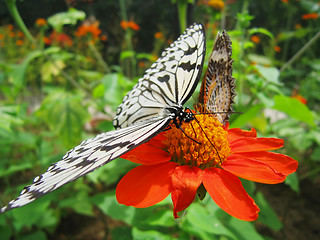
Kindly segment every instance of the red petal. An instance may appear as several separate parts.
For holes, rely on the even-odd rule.
[[[282,173],[284,175],[288,175],[296,171],[296,170],[298,166],[298,161],[295,160],[288,156],[282,154],[270,152],[266,152],[265,151],[261,152],[255,152],[245,153],[233,154],[228,158],[232,159],[241,158],[245,158],[265,163],[278,173]]]
[[[227,137],[230,143],[240,138],[248,137],[251,138],[256,138],[257,136],[256,130],[253,127],[250,131],[246,131],[239,128],[235,128],[227,130],[228,132],[228,133]]]
[[[121,158],[131,161],[135,163],[147,165],[153,165],[170,161],[171,157],[169,153],[162,149],[151,146],[147,144],[142,144],[142,145],[122,155]]]
[[[265,163],[244,158],[236,157],[230,157],[226,161],[222,163],[221,167],[229,172],[230,172],[239,177],[249,180],[262,183],[273,184],[280,183],[285,180],[286,176],[280,173],[278,173]]]
[[[187,208],[193,201],[198,188],[202,182],[203,176],[203,171],[197,167],[184,165],[185,166],[180,166],[176,167],[172,174],[171,178],[172,186],[172,190],[171,195],[174,207],[174,218],[178,218],[177,212],[179,212]]]
[[[253,199],[249,196],[243,187],[240,180],[235,176],[228,172],[222,169],[214,168],[205,169],[205,174],[203,182],[204,185],[209,194],[217,205],[226,212],[231,215],[239,219],[247,221],[253,221],[257,219],[259,210]]]
[[[282,139],[274,138],[241,138],[235,141],[231,142],[230,141],[230,145],[232,153],[251,152],[265,151],[277,149],[282,147],[284,142]]]
[[[173,162],[169,162],[156,165],[142,165],[135,168],[128,172],[120,181],[116,189],[116,196],[119,203],[140,208],[147,207],[151,206],[161,201],[167,197],[170,193],[171,179],[171,173],[173,169],[178,165]]]
[[[165,146],[162,142],[166,139],[163,133],[159,133],[156,137],[152,138],[149,142],[145,143],[130,151],[122,155],[121,158],[131,161],[135,163],[147,165],[152,165],[170,161],[171,157],[169,153],[164,150]]]

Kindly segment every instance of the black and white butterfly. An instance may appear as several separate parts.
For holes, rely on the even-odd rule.
[[[23,189],[18,197],[0,210],[1,214],[11,209],[23,206],[52,191],[71,181],[72,181],[94,170],[119,157],[123,154],[146,142],[168,127],[172,120],[177,126],[183,121],[191,121],[193,117],[192,114],[183,109],[183,105],[190,97],[194,91],[198,83],[202,71],[205,54],[205,34],[202,24],[194,24],[185,30],[183,34],[166,49],[163,52],[160,58],[147,70],[145,74],[128,94],[124,98],[122,104],[118,107],[117,114],[114,120],[114,126],[118,129],[110,132],[100,134],[91,139],[84,141],[78,146],[66,153],[62,160],[50,166],[45,173],[33,179],[33,183]]]

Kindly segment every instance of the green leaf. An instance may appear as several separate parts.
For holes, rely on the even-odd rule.
[[[276,95],[274,98],[275,103],[273,107],[273,108],[283,112],[286,113],[293,118],[297,119],[310,125],[311,126],[315,126],[315,125],[312,113],[307,106],[302,103],[296,99],[294,98],[289,97],[280,95]]]
[[[11,239],[12,231],[8,226],[0,226],[0,235],[2,240],[9,240]]]
[[[125,60],[123,59],[134,57],[135,55],[135,51],[122,51],[120,55],[120,60]]]
[[[271,62],[270,58],[264,56],[253,54],[248,54],[248,56],[247,56],[250,61],[251,62],[252,62],[262,65],[270,65],[272,64],[272,60]]]
[[[34,167],[32,163],[30,162],[23,162],[16,165],[9,165],[9,167],[4,170],[6,171],[0,171],[0,177],[10,176],[11,174],[22,171],[23,170],[30,169]]]
[[[17,116],[20,110],[19,108],[21,108],[18,106],[0,106],[0,129],[2,129],[8,132],[12,132],[12,128],[11,128],[13,124],[17,125],[21,125],[23,124],[23,120]]]
[[[106,74],[102,79],[102,81],[104,85],[104,98],[106,102],[115,108],[116,108],[119,103],[120,102],[121,102],[123,97],[120,84],[119,85],[120,81],[124,81],[122,79],[124,76],[122,74],[118,73],[114,73],[110,74]]]
[[[249,123],[251,121],[255,118],[256,118],[259,113],[260,113],[261,109],[263,109],[264,105],[262,104],[257,104],[253,106],[250,109],[239,116],[234,120],[230,123],[230,128],[242,127]]]
[[[276,231],[278,231],[283,227],[277,216],[277,215],[266,200],[261,192],[257,192],[255,200],[258,206],[260,207],[259,220],[260,221],[271,228],[272,229]]]
[[[37,225],[41,222],[46,221],[44,214],[44,212],[48,211],[52,211],[49,207],[51,200],[47,198],[42,198],[38,200],[21,208],[17,208],[12,210],[11,213],[13,217],[13,222],[14,228],[18,231],[25,227],[31,228],[33,225]]]
[[[315,148],[311,156],[311,159],[316,162],[320,162],[320,147],[319,146]]]
[[[53,78],[54,78],[60,74],[62,69],[66,66],[64,62],[64,61],[57,59],[56,60],[48,61],[44,63],[41,67],[41,77],[44,82],[51,82]]]
[[[111,230],[111,234],[112,238],[110,239],[125,240],[132,240],[132,235],[131,231],[132,232],[131,228],[130,228],[126,226],[120,226],[122,227],[117,227]]]
[[[22,63],[16,64],[12,64],[10,65],[9,80],[17,89],[18,90],[25,86],[25,79],[26,71],[31,61],[38,57],[42,55],[42,52],[38,50],[36,50],[29,53]]]
[[[79,192],[77,192],[75,196],[74,194],[72,197],[65,199],[59,202],[59,207],[64,207],[62,208],[68,207],[72,209],[76,212],[83,215],[92,216],[94,215],[93,211],[93,207],[87,192],[83,191]]]
[[[249,222],[243,221],[235,218],[231,218],[229,222],[229,228],[234,234],[237,238],[235,239],[242,240],[246,240],[250,239],[259,240],[264,240],[264,239],[255,229],[253,224]]]
[[[186,220],[190,225],[189,224],[187,228],[183,224],[182,228],[187,231],[191,233],[196,234],[200,232],[205,232],[216,235],[221,236],[221,235],[230,237],[232,239],[236,239],[232,232],[231,232],[218,220],[216,216],[209,213],[201,204],[197,203],[193,203],[188,207],[186,216]],[[197,236],[201,237],[200,235]]]
[[[78,10],[73,8],[69,8],[67,12],[63,12],[55,14],[52,16],[48,18],[48,22],[57,32],[61,32],[64,25],[76,25],[77,21],[81,21],[85,19],[86,15],[85,12],[81,11]]]
[[[92,96],[95,98],[99,98],[104,96],[105,88],[104,84],[100,84],[98,85],[94,88],[92,92]]]
[[[152,230],[146,231],[142,231],[135,227],[132,230],[132,235],[134,240],[143,240],[147,239],[158,240],[172,240],[172,237],[169,236],[165,234],[161,233],[157,231]]]
[[[82,100],[81,96],[61,91],[55,91],[48,95],[44,100],[41,107],[38,111],[37,114],[44,119],[52,131],[56,133],[61,139],[65,145],[65,146],[72,147],[77,144],[82,140],[82,129],[84,124],[88,119],[89,115],[86,109],[82,104]]]
[[[299,183],[299,179],[295,171],[294,173],[293,173],[288,176],[287,177],[285,181],[285,184],[289,185],[292,190],[298,193],[300,192]]]
[[[109,193],[104,193],[98,194],[92,197],[91,200],[103,213],[117,220],[121,220],[125,222],[131,226],[134,219],[134,218],[136,210],[134,207],[130,207],[123,205],[118,204],[115,197],[115,193],[113,192],[107,192]]]
[[[251,28],[253,29],[249,29],[249,34],[252,35],[258,33],[263,34],[270,37],[272,39],[274,39],[274,37],[272,33],[266,29],[264,28]]]
[[[37,231],[32,233],[25,236],[23,236],[16,239],[19,240],[36,240],[34,239],[39,240],[46,240],[47,238],[46,234],[43,231],[39,230]]]
[[[153,214],[145,220],[146,225],[155,226],[171,227],[176,225],[174,221],[173,220],[173,216],[172,211],[167,209],[168,210],[160,210]]]
[[[279,81],[279,76],[280,74],[278,69],[274,67],[267,67],[257,64],[259,65],[255,65],[256,70],[261,74],[264,79],[265,79],[270,83],[276,84],[277,85],[281,85],[281,83]]]

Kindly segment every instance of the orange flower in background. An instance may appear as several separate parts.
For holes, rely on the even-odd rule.
[[[308,13],[310,14],[306,14],[302,15],[302,19],[305,20],[312,19],[316,19],[320,16],[319,15],[318,13]]]
[[[202,0],[201,2],[200,0],[198,4],[201,5],[201,4],[209,6],[218,10],[222,10],[224,8],[224,4],[225,5],[223,0]]]
[[[9,32],[9,36],[10,38],[14,38],[16,34],[13,32]]]
[[[295,27],[295,29],[301,29],[302,28],[301,24],[296,24]]]
[[[156,32],[154,35],[155,38],[158,39],[164,39],[164,37],[162,33],[163,32]]]
[[[287,4],[288,2],[288,0],[280,0],[284,3]]]
[[[138,64],[139,68],[145,68],[146,66],[145,62],[141,61],[140,60]]]
[[[276,52],[281,52],[281,48],[279,46],[275,46],[274,49]]]
[[[254,35],[252,36],[251,36],[250,40],[255,43],[258,44],[259,44],[261,40],[260,39],[258,36]]]
[[[40,18],[36,19],[36,25],[41,27],[46,25],[47,23],[47,21],[43,18]]]
[[[274,184],[283,182],[288,175],[296,171],[298,162],[285,155],[268,151],[281,148],[284,143],[282,139],[272,138],[257,138],[256,130],[246,131],[237,128],[229,129],[228,125],[223,127],[218,120],[208,115],[200,115],[191,123],[183,123],[181,127],[187,135],[173,125],[171,129],[160,134],[148,142],[121,156],[123,158],[141,164],[127,173],[118,184],[116,191],[116,196],[119,203],[140,208],[149,207],[163,200],[170,194],[174,206],[173,213],[175,218],[179,217],[177,212],[184,211],[193,201],[199,188],[202,184],[215,203],[230,215],[246,221],[252,221],[258,218],[259,209],[252,198],[247,194],[238,177],[261,183]]]
[[[100,22],[96,21],[93,23],[86,23],[86,22],[80,26],[78,28],[77,32],[75,33],[78,37],[91,35],[94,39],[100,38],[99,37],[101,33],[101,30],[99,28],[99,23]]]
[[[3,40],[4,36],[3,34],[0,34],[0,40]]]
[[[23,44],[23,40],[17,40],[16,43],[17,46],[22,46]]]
[[[15,27],[11,24],[10,23],[7,27],[9,31],[12,31],[14,28]]]
[[[138,25],[133,21],[126,21],[122,20],[120,23],[120,26],[125,30],[129,28],[134,29],[132,30],[138,31],[140,29],[139,25]]]
[[[100,40],[103,41],[107,41],[108,39],[109,38],[105,35],[101,35],[103,36],[100,36]]]
[[[296,95],[291,97],[296,99],[297,99],[297,100],[306,105],[307,104],[307,100],[302,96],[299,94]]]
[[[73,42],[70,36],[64,33],[58,33],[55,31],[53,31],[50,35],[50,37],[48,38],[45,37],[44,40],[44,42],[48,45],[55,43],[63,47],[64,46],[72,46],[73,44]]]
[[[292,91],[291,97],[296,99],[302,103],[305,104],[307,104],[307,100],[301,95],[299,93],[299,87],[295,87]]]
[[[53,42],[49,39],[51,38],[45,37],[43,37],[43,42],[47,45],[49,45]]]

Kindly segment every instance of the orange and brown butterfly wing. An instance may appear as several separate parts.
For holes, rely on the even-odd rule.
[[[231,41],[229,36],[224,30],[222,33],[218,32],[214,45],[213,50],[210,56],[207,70],[203,79],[200,91],[198,104],[196,105],[196,109],[200,112],[204,113],[205,112],[213,113],[222,124],[225,124],[228,120],[232,111],[232,104],[234,103],[235,91],[235,80],[232,76],[232,65],[233,59],[231,58],[232,52]]]

